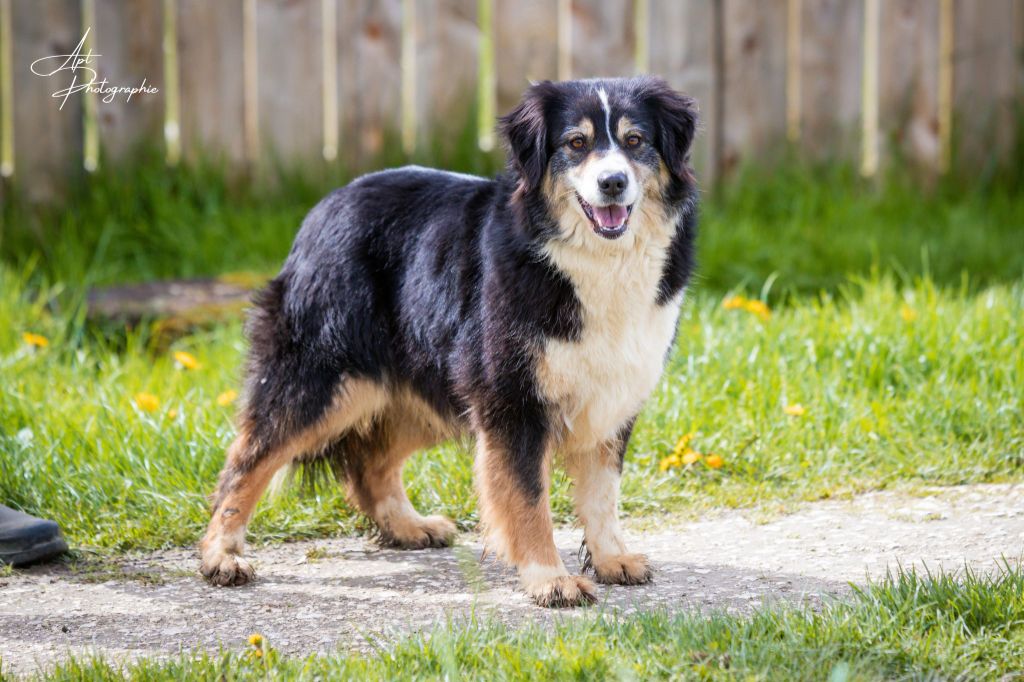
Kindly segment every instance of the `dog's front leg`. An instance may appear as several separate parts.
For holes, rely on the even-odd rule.
[[[574,482],[573,495],[577,515],[584,528],[584,540],[588,557],[586,564],[593,569],[598,582],[609,584],[637,585],[651,581],[652,573],[645,555],[628,553],[623,540],[618,520],[618,500],[621,474],[622,458],[628,436],[602,444],[595,449],[565,455],[566,467]]]
[[[533,434],[503,434],[485,432],[478,435],[478,451],[476,461],[476,477],[480,500],[481,518],[485,534],[485,546],[516,567],[525,590],[539,605],[549,607],[570,607],[593,603],[596,599],[596,590],[592,582],[583,576],[570,576],[555,548],[549,502],[550,450],[544,439]]]

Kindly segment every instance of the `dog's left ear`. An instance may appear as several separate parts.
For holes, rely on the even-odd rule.
[[[506,141],[512,166],[519,175],[521,192],[528,193],[539,187],[543,179],[548,160],[547,126],[546,115],[547,104],[556,86],[548,80],[532,85],[525,93],[522,100],[513,111],[499,119],[499,130]]]
[[[697,106],[695,100],[672,89],[664,80],[656,78],[648,78],[645,83],[640,96],[650,109],[654,119],[659,122],[657,134],[657,147],[670,172],[679,179],[692,181],[692,176],[689,166],[689,153],[695,133],[697,122]]]

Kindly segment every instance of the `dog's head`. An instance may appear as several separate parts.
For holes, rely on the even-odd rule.
[[[659,211],[667,216],[666,205],[694,183],[687,160],[696,125],[695,101],[672,90],[663,80],[649,77],[638,78],[536,83],[528,89],[519,105],[499,122],[509,150],[511,168],[518,176],[520,195],[542,195],[563,232],[588,232],[587,239],[615,240],[627,233],[636,211]]]

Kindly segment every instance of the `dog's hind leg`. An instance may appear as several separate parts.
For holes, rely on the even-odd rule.
[[[229,448],[225,465],[220,475],[213,505],[213,515],[200,547],[202,562],[200,572],[212,583],[218,585],[242,585],[254,578],[254,569],[242,557],[246,528],[257,503],[277,470],[301,455],[320,450],[355,424],[382,410],[387,400],[386,392],[378,383],[361,379],[347,379],[339,382],[327,405],[320,408],[318,416],[307,424],[283,433],[281,424],[295,424],[284,414],[274,415],[273,405],[247,406],[241,422],[239,435]],[[253,417],[257,414],[278,423],[273,430],[262,426]]]
[[[403,486],[402,471],[406,459],[417,450],[431,446],[440,439],[438,431],[410,416],[409,411],[391,407],[367,431],[354,431],[344,437],[338,446],[343,448],[349,499],[377,524],[383,544],[408,549],[449,546],[456,533],[456,527],[452,521],[440,515],[422,516],[412,505]]]

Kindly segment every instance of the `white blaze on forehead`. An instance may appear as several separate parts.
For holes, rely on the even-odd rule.
[[[598,96],[601,101],[605,114],[606,129],[610,145],[616,145],[616,139],[612,134],[610,126],[610,120],[611,114],[610,107],[606,91],[602,88],[599,88],[597,92]]]

